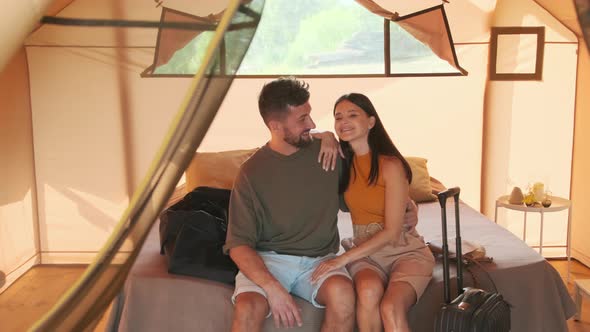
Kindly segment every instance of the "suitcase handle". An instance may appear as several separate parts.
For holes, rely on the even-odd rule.
[[[449,252],[447,234],[447,223],[446,202],[449,197],[454,197],[455,204],[456,244],[457,270],[457,291],[460,295],[463,291],[462,254],[459,215],[459,201],[460,187],[454,187],[438,193],[438,199],[441,206],[442,218],[442,239],[443,261],[443,272],[444,294],[444,300],[447,304],[451,302],[450,289]]]
[[[458,187],[454,187],[440,192],[437,195],[442,208],[445,204],[446,206],[446,201],[448,197],[453,196],[455,197],[455,200],[458,200],[460,192],[460,188]]]

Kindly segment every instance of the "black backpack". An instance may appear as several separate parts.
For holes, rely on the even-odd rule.
[[[230,257],[222,252],[222,248],[225,242],[228,222],[228,209],[231,190],[206,187],[198,187],[187,195],[180,201],[161,213],[159,229],[160,235],[161,253],[166,255],[168,262],[168,273],[192,276],[226,283],[233,285],[238,269]]]

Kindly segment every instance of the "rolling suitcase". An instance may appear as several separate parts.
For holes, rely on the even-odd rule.
[[[438,198],[442,211],[442,233],[444,296],[444,302],[436,319],[434,330],[438,332],[499,332],[510,331],[510,306],[498,292],[489,292],[481,289],[468,287],[463,290],[462,258],[459,213],[459,198],[460,188],[456,187],[439,193]],[[457,290],[459,295],[451,302],[449,252],[447,234],[446,201],[451,195],[455,200],[456,234]]]

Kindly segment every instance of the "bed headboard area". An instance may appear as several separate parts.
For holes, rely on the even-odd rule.
[[[234,180],[239,170],[241,164],[251,156],[258,148],[253,149],[221,151],[217,152],[196,152],[185,173],[186,181],[186,192],[191,192],[195,187],[204,186],[228,189],[232,189]],[[436,198],[435,194],[440,191],[445,189],[445,186],[438,180],[430,176],[428,171],[426,158],[416,157],[405,157],[411,168],[413,174],[413,178],[410,188],[410,195],[412,199],[418,203],[434,201]]]
[[[241,164],[251,156],[258,148],[239,150],[232,150],[216,152],[196,152],[191,162],[185,172],[186,182],[186,190],[189,192],[198,187],[203,186],[230,189],[233,187],[233,183],[238,173]]]

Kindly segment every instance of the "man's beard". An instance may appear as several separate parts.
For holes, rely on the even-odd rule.
[[[305,131],[305,132],[299,135],[295,135],[290,131],[288,129],[284,128],[284,136],[283,140],[287,143],[293,146],[298,148],[302,148],[307,146],[311,144],[312,140],[309,131]]]

